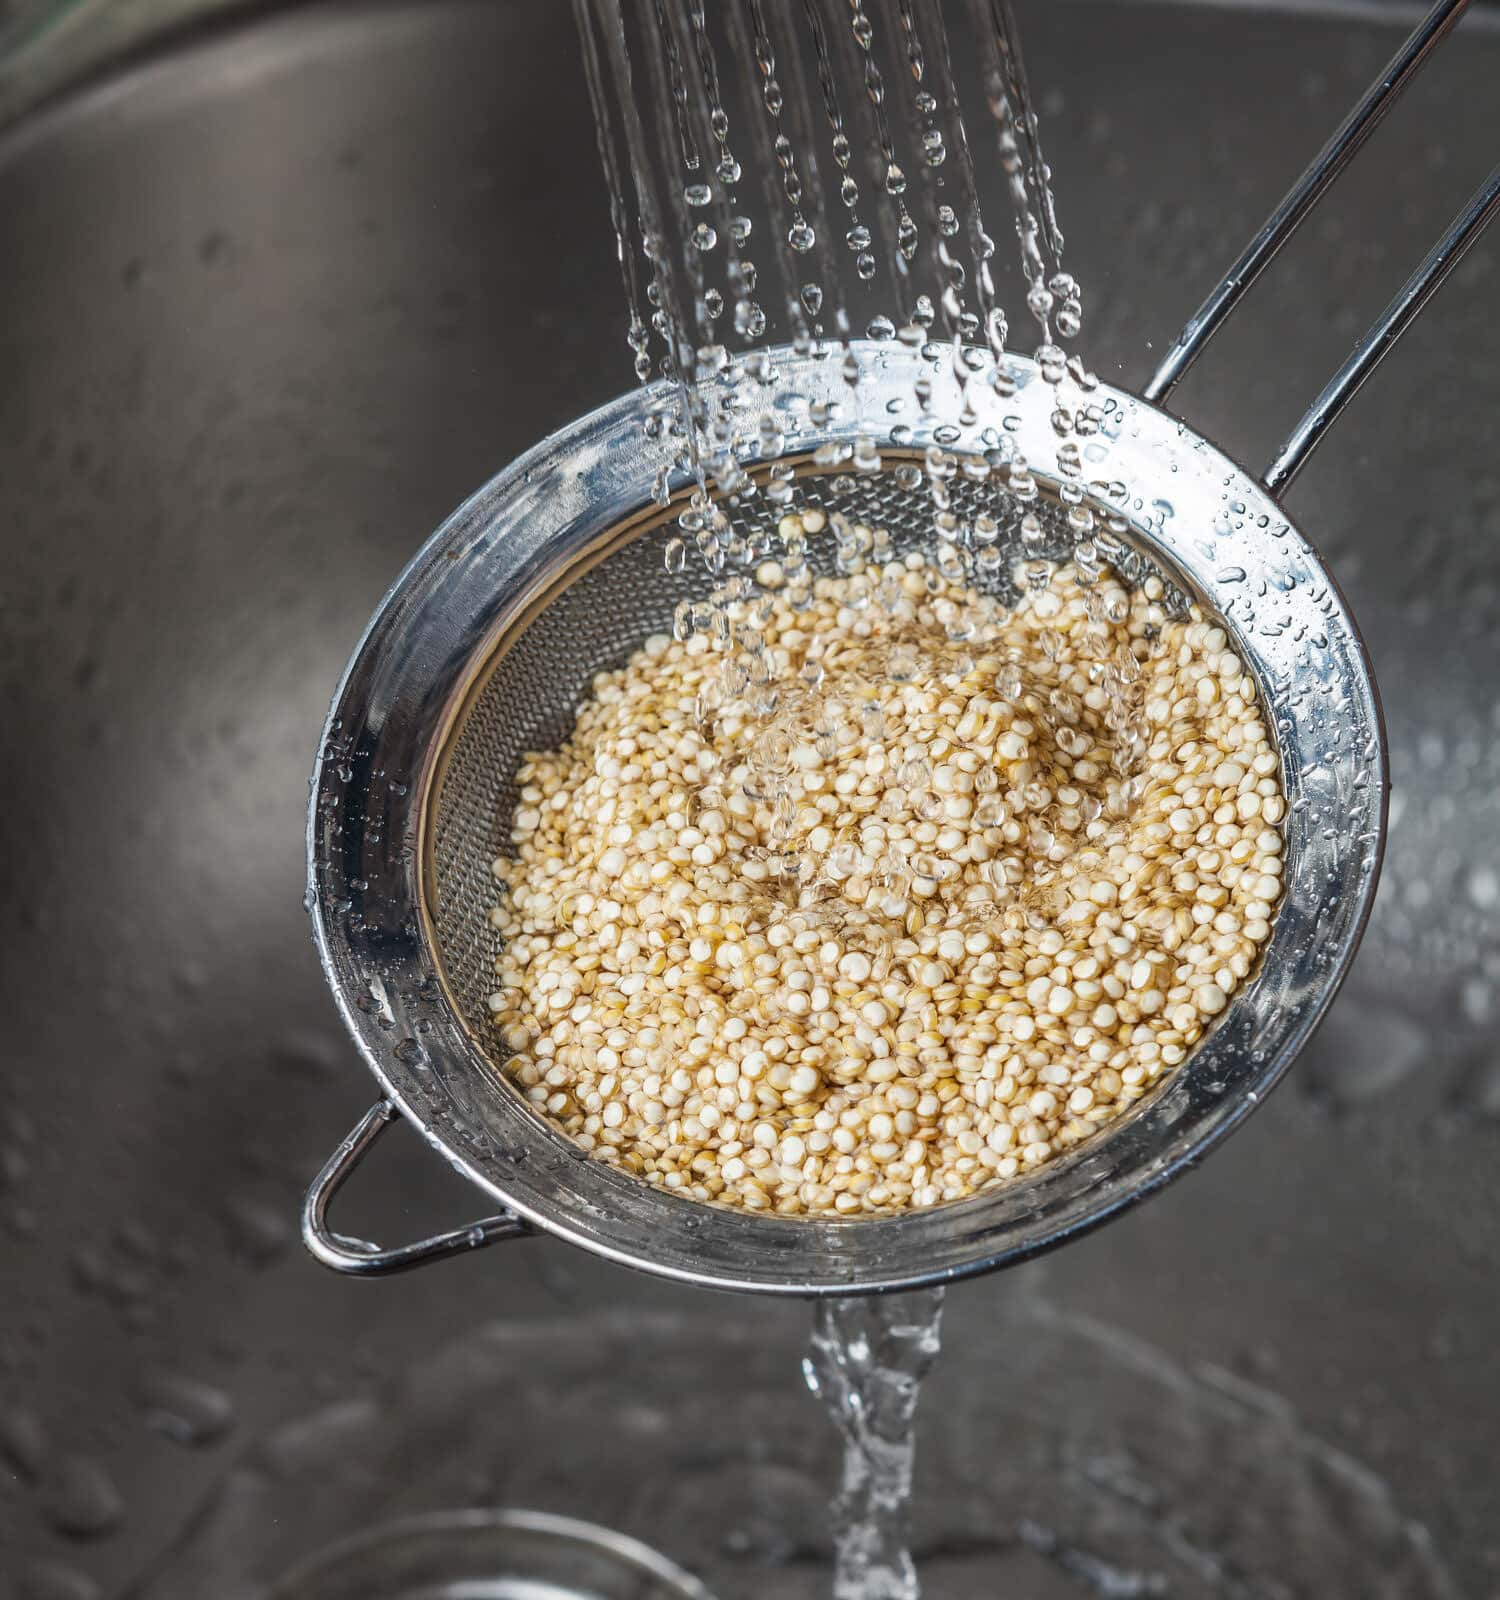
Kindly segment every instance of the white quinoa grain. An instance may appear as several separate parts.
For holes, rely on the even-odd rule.
[[[847,733],[767,747],[781,800],[748,783],[764,724],[737,703],[700,722],[700,710],[723,655],[702,636],[653,636],[623,670],[598,675],[565,745],[523,759],[509,854],[490,868],[505,892],[488,918],[503,942],[489,1006],[515,1087],[595,1157],[665,1189],[748,1210],[854,1218],[938,1204],[1033,1169],[1093,1134],[1182,1062],[1252,968],[1282,890],[1280,765],[1250,683],[1222,631],[1196,614],[1165,619],[1159,587],[1128,594],[1107,576],[1095,584],[1106,618],[1068,567],[996,619],[994,635],[957,648],[949,629],[972,597],[912,560],[893,568],[893,605],[859,603],[853,579],[799,579],[790,553],[762,567],[769,611],[760,634],[783,679],[879,712]],[[1116,767],[1124,726],[1140,729],[1139,783],[1127,790]],[[811,508],[781,519],[783,540],[819,533],[825,515]],[[807,860],[817,881],[781,880],[783,856]]]

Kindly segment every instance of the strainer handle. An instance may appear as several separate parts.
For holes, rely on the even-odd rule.
[[[331,1231],[326,1215],[333,1198],[386,1127],[400,1114],[394,1102],[383,1098],[372,1107],[328,1159],[307,1191],[302,1212],[302,1236],[307,1249],[326,1267],[353,1276],[379,1276],[399,1272],[531,1232],[527,1224],[512,1214],[502,1213],[458,1229],[399,1247],[385,1248]]]
[[[1337,178],[1467,8],[1468,0],[1436,0],[1280,203],[1185,326],[1142,393],[1145,399],[1160,406],[1268,265]]]
[[[1337,178],[1416,73],[1459,20],[1469,0],[1436,0],[1316,157],[1186,325],[1142,393],[1151,403],[1161,405],[1279,250]],[[1262,477],[1263,485],[1279,499],[1338,416],[1500,208],[1500,169],[1493,170],[1295,426]]]
[[[1500,209],[1500,168],[1498,164],[1449,226],[1296,425],[1261,478],[1270,494],[1280,498],[1332,424]]]

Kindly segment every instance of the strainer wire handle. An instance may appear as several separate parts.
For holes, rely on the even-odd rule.
[[[1154,404],[1162,403],[1284,244],[1364,143],[1426,60],[1457,23],[1469,0],[1437,0],[1402,45],[1183,329],[1144,390],[1143,397]],[[1281,497],[1328,429],[1500,208],[1500,169],[1495,168],[1295,426],[1262,478],[1265,488]]]
[[[1500,168],[1498,164],[1437,242],[1297,424],[1262,477],[1265,488],[1279,499],[1334,421],[1500,209]]]
[[[372,1107],[328,1159],[306,1193],[302,1216],[302,1232],[305,1246],[324,1266],[348,1275],[381,1277],[532,1232],[526,1222],[506,1212],[460,1228],[403,1246],[385,1248],[331,1231],[326,1215],[333,1198],[386,1127],[400,1115],[395,1102],[383,1098]]]
[[[1426,60],[1458,22],[1469,0],[1438,0],[1406,39],[1182,330],[1143,392],[1143,397],[1154,404],[1161,405],[1271,261],[1369,137]]]

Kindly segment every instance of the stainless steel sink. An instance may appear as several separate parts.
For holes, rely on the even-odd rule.
[[[700,1570],[724,1597],[817,1595],[827,1583],[821,1509],[836,1451],[796,1372],[806,1311],[689,1293],[536,1242],[379,1284],[328,1277],[293,1245],[299,1190],[368,1096],[324,991],[300,906],[304,780],[334,679],[382,589],[441,516],[515,453],[629,383],[588,116],[563,9],[519,0],[395,2],[245,11],[25,115],[0,143],[0,735],[8,760],[0,886],[6,1104],[0,1122],[0,1574],[23,1596],[245,1596],[315,1548],[394,1515],[456,1504],[526,1504],[620,1526]],[[1199,1172],[1127,1219],[1042,1264],[956,1290],[921,1424],[917,1534],[931,1595],[1488,1596],[1500,1591],[1492,1363],[1500,1274],[1500,476],[1492,441],[1500,369],[1495,240],[1482,241],[1297,483],[1293,504],[1324,546],[1370,641],[1389,717],[1396,803],[1384,886],[1356,972],[1315,1045],[1260,1116]],[[1137,387],[1192,307],[1396,42],[1372,7],[1335,15],[1094,0],[1022,9],[1072,261],[1091,298],[1093,359],[1108,379]],[[1173,401],[1237,459],[1260,460],[1495,158],[1500,34],[1479,15],[1435,62]],[[394,1240],[468,1217],[473,1196],[397,1135],[344,1201],[346,1227]]]

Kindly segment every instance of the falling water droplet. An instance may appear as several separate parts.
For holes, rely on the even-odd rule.
[[[676,575],[684,570],[686,562],[686,545],[682,539],[674,537],[668,540],[664,549],[664,565],[667,572]]]
[[[753,301],[744,300],[737,304],[735,319],[736,331],[745,339],[758,339],[764,334],[766,327],[766,316],[761,307]]]

